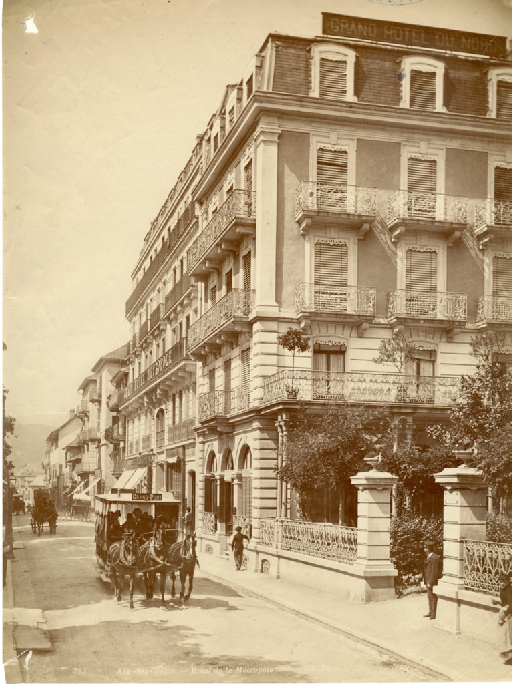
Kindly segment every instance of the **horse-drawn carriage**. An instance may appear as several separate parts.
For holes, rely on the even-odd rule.
[[[121,601],[121,595],[124,579],[128,575],[130,579],[130,608],[134,607],[133,598],[135,581],[138,576],[143,576],[146,600],[153,599],[157,573],[160,579],[161,606],[165,607],[165,593],[167,574],[172,578],[172,597],[175,597],[175,575],[179,572],[181,588],[180,592],[181,606],[188,600],[192,589],[194,570],[197,561],[195,549],[195,535],[185,535],[178,530],[179,503],[171,493],[155,494],[129,493],[95,495],[95,533],[97,568],[101,578],[113,584],[117,601]],[[185,592],[188,579],[188,588]]]
[[[51,535],[56,533],[58,514],[54,502],[47,491],[43,490],[34,490],[34,507],[31,514],[31,523],[32,531],[40,536],[45,522],[49,523],[49,530]]]
[[[18,495],[14,495],[13,500],[13,511],[14,515],[25,514],[25,512],[26,506],[22,496]]]

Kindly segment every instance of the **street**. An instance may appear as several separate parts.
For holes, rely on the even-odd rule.
[[[255,598],[242,595],[226,586],[205,577],[197,570],[191,599],[184,611],[172,599],[166,609],[159,607],[159,599],[144,600],[138,583],[135,596],[135,610],[129,610],[127,587],[120,604],[115,603],[112,588],[98,577],[95,568],[93,525],[59,518],[56,536],[50,536],[46,525],[40,538],[31,532],[28,515],[14,519],[15,535],[25,546],[16,550],[16,559],[12,564],[15,612],[28,623],[43,610],[53,650],[47,653],[35,651],[28,661],[28,674],[18,675],[18,668],[8,668],[6,681],[55,682],[204,682],[428,681],[424,674],[363,644],[355,642]],[[170,598],[170,580],[168,580],[166,598]]]

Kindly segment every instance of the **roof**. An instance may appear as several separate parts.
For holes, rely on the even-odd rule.
[[[93,382],[97,383],[98,377],[97,375],[93,375],[91,374],[86,377],[82,382],[78,389],[80,390],[78,391],[85,389],[85,387],[89,384]]]
[[[172,503],[179,504],[179,500],[175,498],[172,492],[162,492],[161,494],[162,498],[158,500],[153,499],[149,501],[145,501],[133,499],[131,491],[130,493],[123,492],[119,494],[115,493],[103,494],[95,496],[96,501],[99,501],[109,503],[127,503],[127,502],[136,504],[138,506],[142,507],[146,504]]]
[[[94,372],[98,372],[102,365],[107,362],[112,361],[124,362],[128,355],[128,343],[126,343],[114,350],[100,357],[91,370]]]

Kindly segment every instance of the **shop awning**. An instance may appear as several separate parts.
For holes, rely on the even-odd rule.
[[[122,473],[111,489],[114,490],[120,490],[135,489],[140,482],[146,475],[147,471],[147,467],[141,468],[126,470]]]

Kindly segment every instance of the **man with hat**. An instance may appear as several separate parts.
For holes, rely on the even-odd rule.
[[[235,535],[233,537],[232,544],[232,548],[234,555],[235,562],[237,571],[241,571],[242,559],[243,561],[244,540],[250,541],[246,534],[242,534],[242,528],[239,526],[237,526]]]
[[[429,612],[423,616],[431,619],[436,619],[436,613],[438,597],[434,592],[433,587],[437,585],[439,580],[442,576],[442,562],[440,556],[434,552],[434,543],[427,540],[424,544],[424,551],[426,555],[424,566],[424,579],[427,590],[428,603],[429,607]]]

